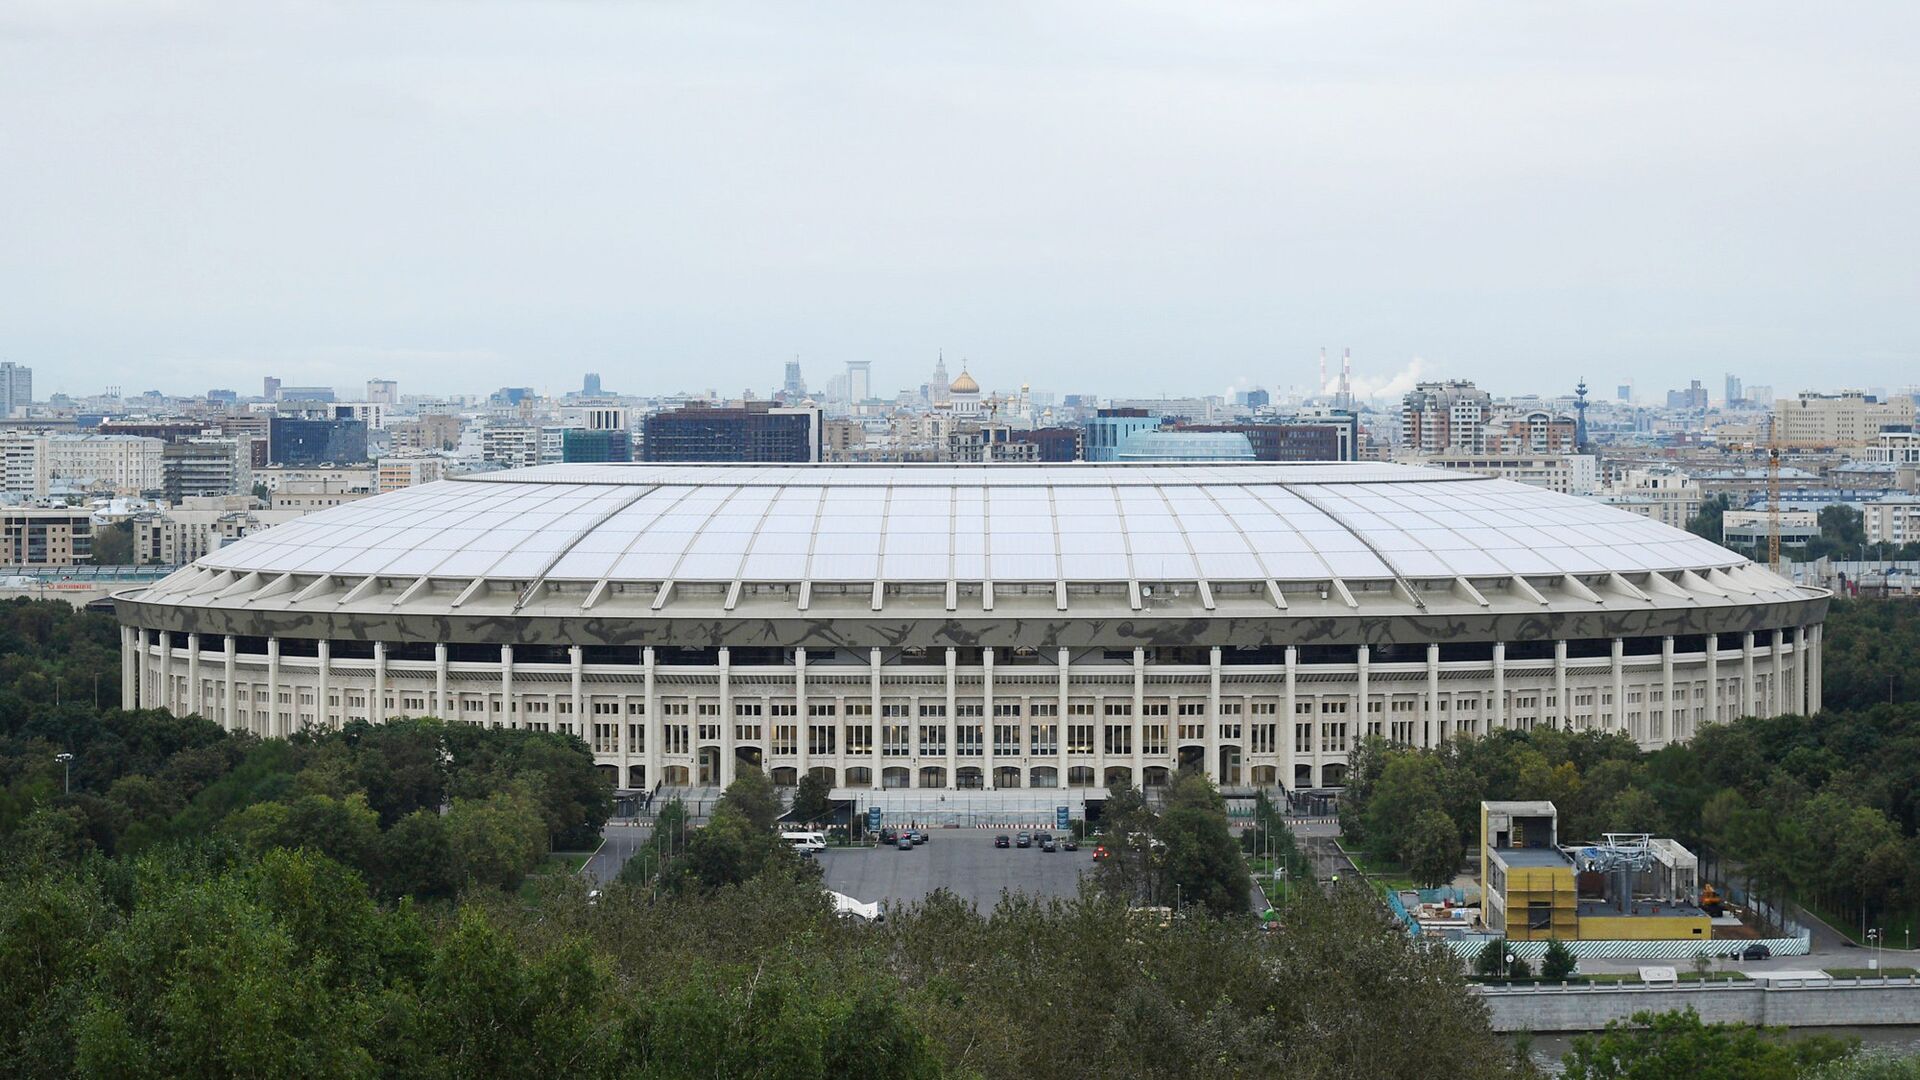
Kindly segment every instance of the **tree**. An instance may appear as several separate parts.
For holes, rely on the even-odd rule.
[[[1612,1021],[1601,1034],[1577,1037],[1563,1060],[1566,1076],[1575,1080],[1666,1080],[1675,1076],[1693,1080],[1790,1080],[1817,1066],[1842,1059],[1850,1050],[1849,1044],[1825,1035],[1783,1040],[1783,1029],[1729,1024],[1705,1024],[1691,1007],[1683,1012],[1638,1013],[1629,1021]]]
[[[538,807],[523,793],[505,790],[482,800],[456,799],[445,817],[445,827],[455,879],[511,889],[517,887],[525,874],[542,860],[548,835]]]
[[[833,812],[830,798],[831,786],[825,778],[811,773],[800,779],[789,814],[794,820],[804,823],[814,823],[825,819]]]
[[[1440,790],[1441,762],[1431,754],[1402,751],[1387,757],[1364,813],[1368,850],[1383,859],[1400,860],[1409,849],[1408,838],[1415,822],[1430,810],[1444,811]]]
[[[1153,837],[1165,846],[1160,855],[1159,870],[1164,879],[1160,894],[1181,904],[1198,904],[1219,917],[1248,911],[1248,874],[1228,826],[1223,801],[1207,777],[1198,773],[1181,773],[1167,796],[1168,807],[1155,824]]]
[[[1687,522],[1685,530],[1719,544],[1724,544],[1724,513],[1731,508],[1731,499],[1724,494],[1714,494],[1702,500],[1698,513]]]
[[[780,813],[779,801],[771,781],[763,771],[751,765],[742,764],[738,770],[736,778],[725,790],[719,805],[729,805],[739,812],[750,825],[763,831],[773,829]]]
[[[92,537],[91,561],[98,565],[129,565],[135,563],[133,524],[131,520],[109,523],[94,530]]]
[[[1573,974],[1577,966],[1577,961],[1570,949],[1558,939],[1551,940],[1541,962],[1540,970],[1542,977],[1550,981],[1563,981]]]
[[[1450,883],[1459,869],[1462,850],[1458,828],[1445,812],[1437,808],[1431,808],[1421,813],[1406,835],[1400,857],[1417,883],[1424,887],[1434,888]]]

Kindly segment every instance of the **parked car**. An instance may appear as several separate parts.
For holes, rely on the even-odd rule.
[[[1040,849],[1044,852],[1050,853],[1057,851],[1057,845],[1055,840],[1049,836],[1040,842]]]
[[[1076,852],[1079,848],[1078,841],[1069,835],[1062,842],[1062,849],[1068,852]]]
[[[1015,846],[1019,848],[1027,848],[1032,846],[1032,837],[1026,833],[1020,833],[1016,835],[1014,842]]]
[[[1745,948],[1740,955],[1743,960],[1766,960],[1771,958],[1771,950],[1767,945],[1756,943]]]
[[[1011,844],[1010,838],[1005,834],[997,834],[994,838],[993,844],[995,848],[1009,848]]]
[[[903,833],[898,836],[895,847],[899,850],[904,850],[911,851],[915,846],[910,834]]]
[[[914,845],[925,844],[927,837],[925,832],[915,829],[909,831],[908,835]]]

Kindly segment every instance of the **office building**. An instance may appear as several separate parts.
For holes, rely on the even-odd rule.
[[[1915,406],[1911,399],[1889,401],[1857,391],[1826,394],[1806,391],[1794,399],[1777,399],[1774,413],[1780,445],[1792,448],[1831,448],[1866,447],[1875,445],[1881,432],[1888,429],[1911,429],[1915,422]]]
[[[676,411],[656,413],[645,419],[642,454],[646,461],[796,463],[821,461],[823,445],[823,415],[818,408],[780,408],[765,402],[749,402],[733,407],[715,407],[692,403]]]
[[[9,361],[0,361],[0,417],[24,415],[33,401],[32,368]]]
[[[565,429],[563,433],[562,461],[569,463],[602,463],[629,462],[633,460],[633,449],[631,435],[627,430],[597,430]]]
[[[361,420],[274,417],[270,420],[268,457],[270,464],[293,467],[367,462],[367,423]]]
[[[394,407],[400,404],[396,381],[388,379],[372,379],[367,382],[366,402],[386,407]]]
[[[88,507],[34,507],[10,506],[0,508],[0,564],[25,567],[70,566],[88,562],[92,555],[91,539],[92,535],[91,512]]]
[[[1083,427],[1082,451],[1086,460],[1092,462],[1111,462],[1120,460],[1120,452],[1128,440],[1141,433],[1157,430],[1162,426],[1161,418],[1140,407],[1113,407],[1098,409],[1095,416],[1087,420]]]

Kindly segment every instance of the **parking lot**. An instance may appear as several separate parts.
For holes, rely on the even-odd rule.
[[[996,904],[1004,891],[1044,897],[1076,895],[1080,873],[1093,868],[1090,845],[1077,852],[1042,852],[1038,847],[997,849],[993,845],[994,831],[973,829],[934,829],[927,843],[905,852],[891,848],[833,848],[817,856],[828,888],[866,902],[916,902],[941,887],[986,911]]]

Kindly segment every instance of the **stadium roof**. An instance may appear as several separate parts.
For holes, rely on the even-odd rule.
[[[267,530],[210,553],[154,587],[121,600],[186,609],[319,614],[330,620],[418,613],[484,621],[501,617],[824,619],[813,632],[830,637],[859,614],[939,618],[943,612],[996,618],[1068,613],[1092,619],[1151,614],[1156,625],[1209,617],[1488,616],[1518,620],[1499,632],[1525,638],[1559,631],[1538,616],[1692,611],[1661,624],[1669,634],[1709,622],[1740,625],[1748,606],[1825,600],[1704,539],[1594,501],[1473,474],[1369,462],[955,466],[558,465],[462,477],[347,503]],[[1368,630],[1376,636],[1467,632],[1457,623]],[[1595,622],[1582,633],[1616,632]]]

